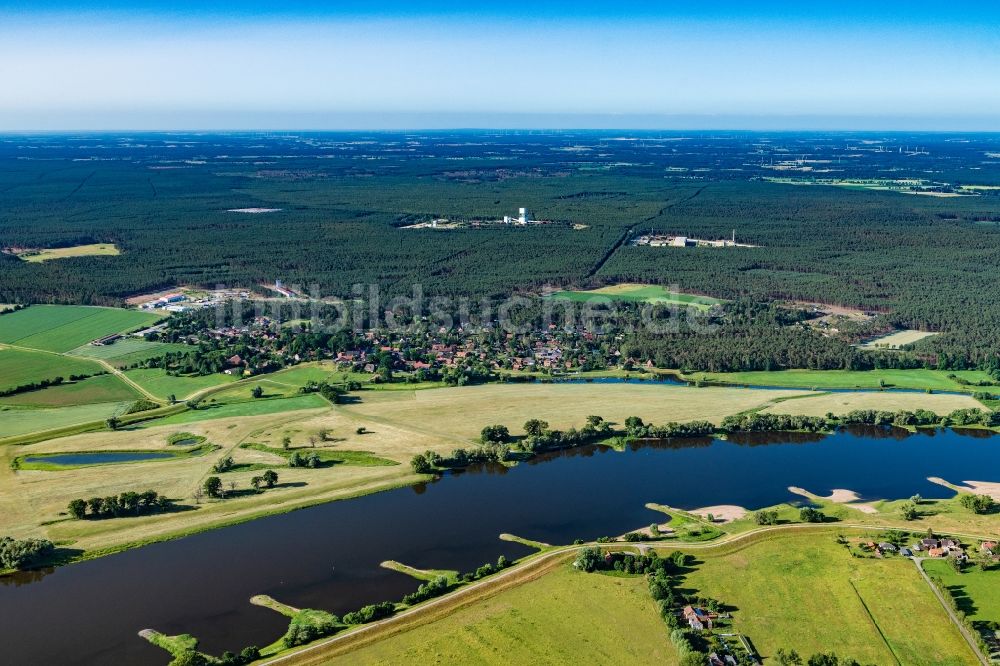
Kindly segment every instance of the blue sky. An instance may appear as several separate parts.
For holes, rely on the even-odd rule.
[[[145,129],[533,127],[1000,130],[1000,7],[959,1],[946,4],[923,2],[762,2],[525,2],[329,2],[191,1],[17,2],[0,1],[0,130],[61,129]]]

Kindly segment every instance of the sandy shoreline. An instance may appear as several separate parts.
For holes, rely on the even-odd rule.
[[[834,489],[829,496],[821,496],[810,492],[802,488],[789,486],[788,490],[793,493],[811,499],[820,499],[846,505],[856,509],[864,513],[877,513],[877,511],[871,504],[859,501],[860,497],[856,492],[848,489]]]
[[[953,484],[939,477],[928,477],[927,480],[937,484],[959,492],[964,492],[991,496],[995,500],[1000,501],[1000,482],[994,482],[965,480],[960,484]]]

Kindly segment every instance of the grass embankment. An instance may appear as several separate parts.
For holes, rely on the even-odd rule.
[[[454,570],[418,569],[393,560],[382,561],[380,566],[387,569],[392,570],[422,581],[430,581],[442,577],[454,580],[458,577],[459,572]]]

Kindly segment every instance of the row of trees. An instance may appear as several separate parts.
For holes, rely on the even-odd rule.
[[[5,397],[23,393],[30,392],[61,385],[65,380],[61,375],[50,379],[43,379],[0,390],[0,397]],[[69,376],[69,381],[74,382],[82,380],[91,377],[106,374],[105,370],[89,374],[74,374]]]
[[[226,491],[223,483],[220,477],[216,476],[210,476],[205,479],[201,488],[208,497],[222,499],[226,497]],[[259,492],[262,487],[272,489],[276,484],[278,480],[278,474],[273,470],[267,470],[261,475],[252,477],[250,483],[255,491]],[[230,492],[234,494],[236,487],[236,482],[230,482]]]
[[[68,511],[73,518],[80,519],[102,519],[129,516],[136,516],[167,511],[171,509],[173,505],[171,500],[153,490],[148,490],[143,492],[126,491],[118,495],[113,495],[106,497],[94,497],[87,500],[81,499],[74,499],[69,502]]]

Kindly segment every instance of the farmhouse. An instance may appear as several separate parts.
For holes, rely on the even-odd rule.
[[[713,625],[711,614],[707,610],[689,605],[683,608],[682,615],[685,621],[687,621],[690,628],[699,631],[706,629],[711,629]]]

